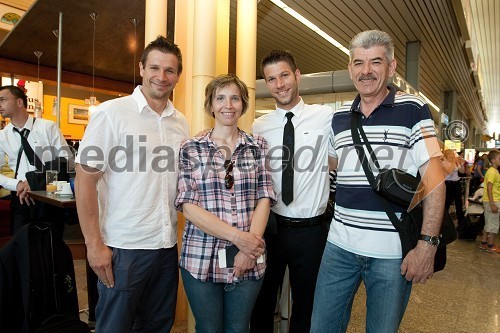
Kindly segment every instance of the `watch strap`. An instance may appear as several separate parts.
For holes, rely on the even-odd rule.
[[[431,236],[423,234],[420,234],[419,240],[423,240],[427,242],[433,246],[438,246],[440,241],[438,236]]]

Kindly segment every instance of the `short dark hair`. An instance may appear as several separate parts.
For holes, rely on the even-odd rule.
[[[261,64],[261,73],[263,78],[265,79],[264,68],[268,65],[274,64],[283,61],[289,65],[293,72],[295,72],[297,68],[296,64],[295,59],[291,51],[278,49],[273,49],[262,59]]]
[[[141,60],[142,65],[145,66],[149,53],[153,50],[157,50],[164,53],[168,53],[172,54],[176,56],[178,60],[178,76],[182,73],[183,68],[182,63],[182,54],[180,48],[175,44],[168,41],[166,37],[159,35],[157,38],[148,44],[143,52]]]
[[[242,81],[234,74],[225,74],[219,76],[215,78],[206,86],[205,91],[205,97],[204,108],[207,113],[214,117],[211,112],[212,102],[217,92],[217,89],[229,86],[231,84],[235,84],[239,88],[242,101],[242,116],[247,111],[249,104],[249,95],[247,85]]]
[[[17,98],[15,99],[21,99],[23,102],[24,107],[27,108],[27,97],[24,91],[20,88],[16,86],[10,85],[6,86],[4,86],[0,87],[0,91],[6,89],[10,91],[12,95],[13,95]]]

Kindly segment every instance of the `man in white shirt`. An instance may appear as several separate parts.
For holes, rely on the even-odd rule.
[[[287,264],[288,266],[293,301],[289,331],[298,333],[309,332],[310,321],[317,275],[328,233],[327,221],[324,215],[329,195],[328,143],[333,110],[329,107],[322,105],[306,105],[297,92],[301,74],[290,51],[273,50],[262,60],[261,71],[267,86],[276,101],[276,110],[255,120],[253,127],[253,132],[262,136],[268,141],[273,185],[278,198],[277,204],[273,207],[265,237],[267,256],[267,268],[262,287],[252,315],[251,332],[260,333],[272,333],[274,329],[274,311],[278,289],[281,284]],[[285,145],[287,128],[290,121],[293,126],[293,151]],[[285,174],[288,159],[292,160],[294,171],[290,174]],[[286,187],[291,193],[287,194]]]
[[[35,219],[41,219],[43,214],[42,204],[33,202],[28,193],[31,189],[26,178],[26,173],[37,169],[35,164],[31,164],[21,143],[21,133],[25,136],[33,151],[43,164],[54,159],[58,156],[69,158],[72,154],[58,127],[54,122],[40,118],[33,118],[27,111],[27,95],[17,86],[1,86],[0,91],[0,114],[4,118],[10,118],[10,122],[0,133],[0,168],[5,164],[4,156],[8,155],[8,165],[15,173],[15,177],[11,178],[0,174],[0,186],[12,192],[11,199],[11,209],[13,213],[13,233],[17,232],[21,227]],[[62,236],[63,221],[43,221],[48,222],[54,222],[58,235]]]
[[[80,145],[77,157],[76,197],[78,214],[87,249],[87,257],[90,265],[99,279],[98,286],[99,298],[96,309],[96,331],[102,333],[113,332],[169,332],[174,322],[178,280],[177,225],[177,213],[173,205],[177,190],[177,163],[180,143],[188,137],[188,125],[184,116],[174,108],[169,99],[182,71],[182,57],[180,49],[160,36],[145,48],[140,64],[140,73],[143,78],[141,86],[136,87],[132,95],[104,102],[92,116]]]

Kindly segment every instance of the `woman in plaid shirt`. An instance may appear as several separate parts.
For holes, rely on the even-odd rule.
[[[248,332],[251,312],[262,283],[265,269],[265,244],[262,236],[266,227],[270,206],[277,200],[272,187],[267,158],[267,144],[263,137],[250,135],[237,128],[237,121],[248,108],[248,88],[237,76],[228,74],[217,77],[208,84],[205,90],[205,111],[215,118],[215,127],[205,135],[188,140],[182,144],[180,149],[178,194],[175,204],[186,218],[180,261],[181,274],[188,299],[196,321],[196,332]]]

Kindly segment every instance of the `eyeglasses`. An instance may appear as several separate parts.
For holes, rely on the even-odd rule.
[[[225,160],[224,165],[225,171],[226,169],[225,181],[225,185],[226,189],[230,189],[233,187],[234,183],[234,177],[230,174],[233,170],[233,167],[234,163],[230,160]]]

